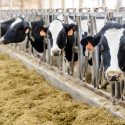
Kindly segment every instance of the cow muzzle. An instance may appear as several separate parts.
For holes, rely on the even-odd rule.
[[[52,57],[53,56],[57,56],[61,55],[61,50],[59,49],[52,49],[51,52]]]
[[[122,73],[119,71],[108,71],[106,74],[108,80],[111,81],[120,81],[122,78]]]

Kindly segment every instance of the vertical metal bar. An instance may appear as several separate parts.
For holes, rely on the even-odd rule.
[[[65,0],[62,0],[62,9],[65,9]]]
[[[100,88],[99,87],[99,82],[98,84],[99,79],[98,81],[99,75],[99,49],[97,45],[94,49],[93,57],[94,55],[93,62],[94,62],[93,65],[93,74],[92,72],[93,76],[92,80],[94,81],[92,81],[94,85],[94,87]],[[92,36],[94,36],[97,32],[96,19],[96,17],[95,16],[91,16],[90,21],[91,26],[92,30]]]
[[[52,60],[50,54],[51,48],[50,41],[48,36],[47,34],[47,39],[48,51],[48,64],[51,65]]]
[[[118,17],[116,17],[116,21],[120,24],[123,24],[122,19],[122,17],[120,16]]]
[[[78,44],[77,42],[78,46],[78,49],[79,47],[78,52],[79,66],[79,79],[82,80],[83,80],[83,66],[84,62],[83,57],[83,48],[81,44],[80,45],[81,38],[82,40],[81,31],[81,19],[79,14],[76,15],[78,28],[77,35],[77,40]]]
[[[124,94],[124,86],[125,88],[124,84],[124,80],[123,79],[120,83],[120,90],[121,96],[121,100],[123,100]]]
[[[2,35],[1,32],[1,27],[2,29],[1,25],[1,21],[0,24],[0,39]]]
[[[43,51],[44,49],[43,54],[43,61],[46,62],[46,40],[44,36],[43,43]]]
[[[120,82],[115,82],[115,97],[117,98],[121,98],[121,93],[120,86]]]
[[[98,84],[101,85],[101,82],[103,82],[102,76],[103,74],[103,63],[102,54],[101,56],[101,60],[100,64],[99,73],[98,78],[99,76],[98,80]]]
[[[111,91],[112,97],[115,97],[115,83],[113,81],[111,84]]]

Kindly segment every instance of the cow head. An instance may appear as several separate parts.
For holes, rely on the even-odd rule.
[[[115,23],[110,23],[106,25],[102,28],[102,29],[94,38],[89,40],[93,46],[94,46],[98,45],[99,47],[100,54],[102,55],[104,68],[105,70],[105,75],[107,80],[111,82],[112,81],[119,81],[123,80],[123,72],[125,64],[125,58],[124,60],[125,54],[125,27],[122,25]],[[84,39],[81,41],[84,46]],[[88,38],[86,38],[85,41],[86,44]]]
[[[44,37],[45,37],[47,33],[47,29],[49,28],[44,27],[44,21],[42,20],[38,21],[31,22],[31,33],[29,37],[31,37],[29,39],[31,43],[31,44],[34,48],[35,50],[41,53],[44,51]]]
[[[5,34],[1,39],[0,42],[5,44],[14,43],[22,42],[25,38],[27,33],[29,33],[29,29],[30,30],[28,22],[26,22],[22,19],[20,18],[16,18],[18,19],[14,21],[9,28]]]
[[[50,25],[48,29],[48,35],[50,40],[51,48],[51,56],[59,56],[64,48],[66,44],[67,40],[67,38],[72,39],[73,34],[76,29],[77,26],[74,24],[63,24],[62,21],[58,20],[54,20],[54,21],[50,23]]]

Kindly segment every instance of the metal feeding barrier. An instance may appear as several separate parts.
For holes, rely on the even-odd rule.
[[[58,15],[62,15],[64,18],[64,22],[62,23],[68,23],[68,19],[70,18],[71,19],[78,25],[78,29],[75,35],[75,41],[73,47],[73,51],[71,63],[71,74],[75,76],[74,69],[73,71],[74,63],[74,57],[75,53],[78,53],[78,62],[79,60],[78,67],[78,72],[76,76],[77,77],[82,81],[87,81],[87,75],[89,71],[89,67],[90,67],[88,63],[89,59],[92,59],[93,64],[91,72],[91,75],[92,73],[90,85],[91,83],[93,87],[99,90],[99,89],[106,88],[108,84],[108,82],[105,80],[104,73],[103,61],[102,56],[99,55],[99,46],[95,47],[93,51],[90,51],[86,50],[84,55],[83,52],[83,47],[80,42],[83,36],[82,32],[86,30],[87,34],[93,36],[97,34],[101,28],[102,27],[108,22],[117,22],[121,24],[125,24],[125,11],[112,11],[106,10],[102,8],[96,8],[95,7],[94,12],[91,12],[90,8],[80,8],[78,12],[76,11],[78,10],[70,8],[66,10],[60,9],[53,10],[55,9],[41,10],[43,9],[35,10],[0,10],[0,19],[4,21],[7,20],[11,19],[13,17],[15,18],[20,16],[24,18],[25,20],[29,22],[29,25],[32,21],[36,21],[42,19],[45,21],[45,27],[48,27],[51,22],[52,22],[55,18],[56,20]],[[109,83],[111,86],[111,98],[113,97],[115,101],[118,98],[124,98],[124,94],[125,88],[124,81],[120,82],[122,83],[115,82],[113,83]],[[17,48],[18,45],[19,50],[30,55],[32,55],[36,58],[41,58],[39,53],[32,47],[30,42],[26,40],[23,43],[13,44]],[[47,35],[44,39],[44,46],[43,59],[40,59],[43,61],[51,65],[53,60],[51,57],[50,53],[51,47],[51,43],[49,37],[50,37],[48,32]],[[59,70],[63,70],[63,63],[65,54],[62,51],[62,54],[58,57],[57,58],[57,67]],[[0,29],[0,35],[1,33],[1,28]],[[0,22],[0,27],[1,27],[1,23]]]

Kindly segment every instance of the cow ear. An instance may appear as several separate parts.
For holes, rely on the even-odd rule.
[[[73,35],[74,33],[78,28],[79,27],[75,24],[64,24],[64,27],[67,34],[69,36]]]
[[[25,33],[27,34],[32,30],[28,27],[25,28]]]
[[[45,37],[47,34],[48,27],[41,27],[40,30],[40,36]]]
[[[82,38],[86,37],[87,36],[87,32],[83,32],[82,34]]]
[[[81,41],[81,46],[82,44],[85,48],[88,44],[89,43],[93,44],[93,37],[91,36],[85,36],[87,37],[83,37]]]
[[[29,33],[31,29],[28,22],[24,22],[23,27],[25,31],[25,33]]]

